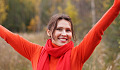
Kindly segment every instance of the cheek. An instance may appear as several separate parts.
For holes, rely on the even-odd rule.
[[[68,34],[70,39],[72,38],[72,33],[70,33]]]
[[[60,32],[59,31],[55,31],[53,35],[54,38],[58,37],[60,34]]]

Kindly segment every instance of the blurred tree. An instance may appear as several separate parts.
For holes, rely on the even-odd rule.
[[[40,28],[42,31],[47,24],[50,16],[50,10],[51,4],[49,4],[53,1],[50,2],[49,0],[42,0],[40,6],[40,14],[41,26],[40,24],[41,28]]]
[[[41,14],[41,10],[40,3],[41,5],[41,0],[30,0],[31,3],[32,2],[34,10],[35,13],[33,18],[31,18],[30,23],[27,27],[28,29],[28,31],[39,32],[41,27],[41,19],[40,18]],[[34,24],[33,22],[34,20]],[[28,4],[27,3],[27,5],[28,5]],[[28,1],[29,1],[29,0],[28,0]]]
[[[78,10],[78,14],[81,20],[81,24],[78,25],[78,29],[80,31],[76,33],[80,36],[78,36],[79,39],[83,39],[83,38],[91,28],[92,26],[92,20],[91,7],[91,0],[78,0],[80,1],[76,1],[75,4],[76,5]],[[73,1],[73,3],[74,3],[74,2]]]
[[[95,1],[93,0],[91,0],[91,7],[92,19],[92,26],[95,25],[96,21],[95,8]]]
[[[36,28],[37,26],[34,18],[32,18],[28,27],[28,30],[31,31],[35,32],[36,30]]]
[[[73,24],[77,26],[79,23],[80,25],[81,19],[80,21],[78,14],[78,10],[74,7],[76,6],[72,5],[71,0],[68,0],[66,4],[66,6],[64,10],[64,12],[70,16],[72,18]]]
[[[28,27],[27,27],[29,31],[36,32],[37,30],[38,22],[40,18],[38,17],[40,16],[35,16],[35,18],[32,18]]]
[[[7,16],[7,12],[8,6],[9,5],[5,4],[5,0],[0,0],[0,24],[2,24],[5,20]]]
[[[17,32],[26,31],[27,30],[26,26],[28,26],[31,18],[34,17],[34,12],[35,14],[34,9],[32,3],[33,2],[28,2],[20,0],[6,0],[8,3],[8,9],[9,7],[8,11],[8,15],[5,22],[3,23],[3,27],[4,26],[10,30],[13,31]]]

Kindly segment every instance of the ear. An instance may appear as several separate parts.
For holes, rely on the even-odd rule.
[[[51,36],[51,31],[47,29],[47,34],[50,38]]]

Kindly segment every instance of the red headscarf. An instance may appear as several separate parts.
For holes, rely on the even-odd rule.
[[[72,41],[69,42],[69,43],[57,48],[53,48],[52,43],[50,38],[49,40],[47,40],[46,44],[41,53],[38,61],[37,70],[49,70],[49,55],[56,57],[60,57],[57,64],[56,70],[70,70],[70,62],[71,50],[74,45]]]

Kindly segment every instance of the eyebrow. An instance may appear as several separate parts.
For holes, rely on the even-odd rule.
[[[68,27],[64,29],[70,29],[71,31],[71,26],[70,28]],[[61,27],[55,27],[58,28],[64,28],[60,26]]]

